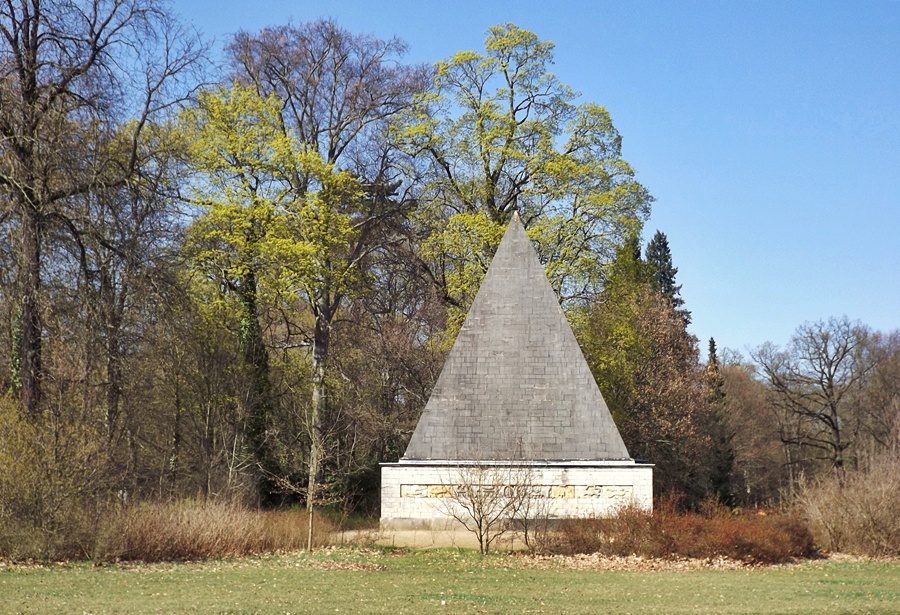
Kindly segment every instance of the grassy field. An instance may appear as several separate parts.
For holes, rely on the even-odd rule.
[[[87,564],[0,568],[0,612],[5,613],[469,613],[816,613],[900,613],[900,562],[816,561],[780,568],[654,572],[616,572],[565,568],[551,563],[538,567],[528,558],[503,555],[481,558],[473,552],[452,550],[400,551],[361,551],[342,549],[336,551],[184,564],[91,566]]]

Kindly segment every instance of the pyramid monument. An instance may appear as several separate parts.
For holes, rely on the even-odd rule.
[[[523,225],[514,213],[401,461],[395,464],[382,464],[382,525],[390,528],[431,527],[446,521],[431,499],[442,496],[453,479],[449,469],[487,463],[529,468],[529,483],[538,484],[535,493],[552,499],[551,516],[565,518],[601,514],[623,503],[634,502],[649,508],[652,501],[652,466],[631,459]]]
[[[473,459],[497,459],[510,458],[553,460],[621,460],[630,458],[605,402],[518,215],[514,214],[432,393],[406,451],[405,459],[457,459],[468,455]]]

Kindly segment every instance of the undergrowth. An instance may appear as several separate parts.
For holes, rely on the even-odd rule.
[[[900,556],[900,459],[890,454],[872,461],[871,465],[863,470],[847,471],[845,475],[833,474],[802,484],[796,499],[796,506],[809,524],[818,544],[828,550],[866,556]]]

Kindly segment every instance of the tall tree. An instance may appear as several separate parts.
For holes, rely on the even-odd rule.
[[[606,109],[594,103],[575,104],[576,93],[552,74],[553,44],[539,39],[535,34],[509,23],[489,28],[483,52],[463,51],[438,64],[434,92],[422,97],[419,106],[406,113],[398,127],[398,136],[419,165],[416,170],[423,179],[418,220],[424,239],[419,253],[423,270],[453,307],[454,321],[459,325],[513,211],[517,210],[535,242],[552,284],[564,302],[583,301],[597,294],[603,282],[596,262],[608,260],[627,233],[638,231],[652,200],[621,155],[621,139]]]
[[[307,334],[312,351],[312,389],[309,420],[310,448],[307,493],[310,506],[318,484],[330,420],[328,402],[328,370],[334,320],[349,297],[355,294],[374,255],[403,240],[400,231],[415,202],[406,194],[395,159],[397,152],[386,137],[389,121],[410,106],[412,99],[426,90],[430,71],[423,66],[401,64],[407,45],[397,38],[382,40],[370,35],[356,35],[325,19],[299,25],[265,29],[258,33],[239,33],[228,47],[234,77],[264,96],[275,95],[282,101],[279,117],[279,129],[295,141],[297,149],[318,157],[328,168],[356,177],[359,191],[352,194],[345,188],[318,190],[323,212],[331,211],[335,217],[319,220],[317,232],[322,243],[313,268],[295,269],[290,262],[304,263],[310,260],[286,261],[285,269],[299,282],[294,289],[312,315],[313,327]],[[287,176],[292,193],[298,198],[319,187],[320,178],[298,168]]]
[[[615,260],[606,267],[604,290],[590,306],[586,318],[579,322],[578,337],[586,357],[630,454],[655,462],[654,487],[657,493],[675,492],[685,497],[688,504],[693,505],[717,493],[718,416],[711,404],[706,371],[701,367],[695,338],[686,333],[684,321],[654,284],[652,267],[641,258],[639,242],[636,234],[629,236],[617,251]]]
[[[869,356],[873,365],[871,373],[867,380],[864,394],[860,400],[859,408],[858,433],[868,442],[860,448],[860,456],[873,456],[887,452],[900,450],[900,331],[896,330],[891,332],[877,333],[870,337]]]
[[[722,503],[731,506],[734,502],[734,491],[732,487],[732,473],[734,468],[735,454],[732,443],[734,433],[727,416],[727,397],[724,378],[721,371],[714,338],[710,338],[708,348],[708,359],[706,369],[706,381],[708,393],[708,423],[705,427],[711,438],[711,459],[710,476],[711,490]]]
[[[803,324],[797,329],[788,346],[783,351],[771,344],[765,344],[756,350],[753,357],[760,367],[770,390],[772,403],[782,412],[784,417],[782,437],[785,444],[796,446],[800,452],[819,460],[824,460],[841,476],[844,471],[846,450],[853,445],[851,426],[855,400],[861,391],[872,366],[866,355],[870,330],[858,322],[844,318]]]
[[[681,316],[687,326],[691,321],[691,313],[683,307],[684,301],[680,295],[681,285],[676,283],[675,276],[679,270],[673,265],[671,253],[666,235],[658,230],[647,245],[645,252],[645,259],[651,269],[652,280],[655,287],[666,297]]]
[[[139,147],[141,163],[135,176],[125,184],[95,190],[70,200],[69,211],[74,241],[66,246],[69,258],[78,274],[77,291],[83,302],[81,316],[99,348],[96,354],[102,376],[107,434],[112,441],[127,428],[135,409],[123,395],[132,377],[126,373],[126,362],[139,344],[142,327],[156,316],[156,308],[165,300],[174,282],[174,263],[180,226],[174,187],[180,181],[177,138],[171,137],[172,126],[153,123],[145,128]]]
[[[140,162],[138,142],[145,125],[183,97],[176,85],[203,52],[201,46],[170,19],[154,0],[61,0],[8,2],[0,4],[0,186],[3,210],[16,219],[20,239],[16,242],[21,300],[21,387],[23,406],[31,416],[39,412],[44,368],[42,360],[42,268],[47,257],[44,242],[51,229],[73,230],[74,226],[68,211],[69,200],[99,187],[122,185],[132,177]],[[123,157],[117,142],[131,144]],[[130,115],[135,121],[125,124],[121,121]]]
[[[788,459],[779,435],[779,426],[765,386],[756,375],[754,367],[741,360],[722,362],[720,370],[724,385],[727,425],[733,436],[730,442],[734,455],[734,460],[731,481],[731,494],[735,504],[746,506],[769,505],[776,503],[789,483],[789,471],[796,469],[786,463]]]
[[[284,284],[273,274],[281,248],[289,241],[286,219],[296,203],[287,176],[300,164],[306,174],[315,159],[296,151],[292,140],[279,129],[280,101],[274,95],[264,99],[254,91],[235,84],[232,88],[200,92],[196,106],[184,112],[182,125],[190,164],[202,177],[193,191],[192,198],[203,210],[190,229],[188,253],[198,272],[215,284],[221,284],[228,295],[237,299],[240,350],[248,385],[244,400],[249,451],[256,462],[260,499],[270,504],[277,490],[272,478],[281,474],[268,435],[275,399],[271,386],[269,358],[260,322],[261,296],[263,292],[275,293]],[[303,244],[310,254],[315,255],[319,246]],[[322,221],[320,229],[327,231],[329,221]]]
[[[282,116],[284,128],[294,131],[297,141],[316,151],[324,161],[354,172],[368,182],[394,183],[385,175],[397,171],[383,165],[378,155],[384,153],[384,143],[379,143],[386,121],[408,108],[412,97],[422,93],[427,86],[430,71],[425,66],[401,64],[400,60],[407,50],[406,44],[398,38],[383,40],[370,35],[353,34],[330,20],[317,20],[302,24],[267,28],[257,33],[239,32],[228,46],[233,77],[243,84],[255,88],[261,96],[276,95],[283,101]]]
[[[595,303],[580,332],[581,343],[586,357],[630,454],[655,463],[654,488],[657,493],[678,493],[693,505],[714,493],[712,474],[713,440],[709,432],[709,409],[705,375],[699,364],[697,348],[692,337],[685,335],[682,321],[665,299],[647,283],[628,287],[616,286],[607,287]]]

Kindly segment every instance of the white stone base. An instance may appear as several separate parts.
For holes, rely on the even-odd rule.
[[[552,520],[606,516],[625,505],[635,505],[652,511],[652,464],[635,464],[631,461],[601,462],[530,462],[524,463],[436,461],[424,462],[401,461],[400,463],[382,464],[381,507],[381,526],[385,529],[424,529],[445,530],[459,525],[452,515],[460,510],[454,495],[454,486],[474,483],[499,497],[523,484],[530,495],[526,509],[531,520]]]

